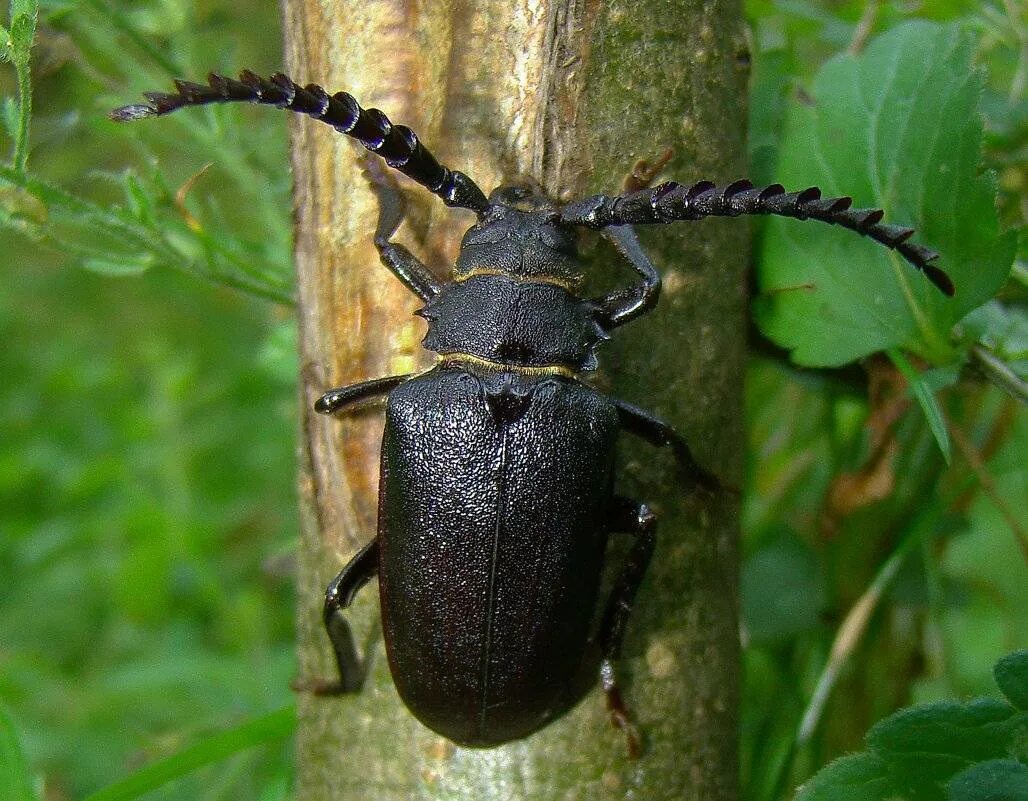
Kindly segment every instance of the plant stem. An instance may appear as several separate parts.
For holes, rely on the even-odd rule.
[[[1023,404],[1028,404],[1028,383],[1021,378],[1002,360],[980,345],[974,345],[970,352],[972,362],[987,379],[1006,392]]]

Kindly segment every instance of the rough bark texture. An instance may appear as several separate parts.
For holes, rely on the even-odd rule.
[[[602,2],[505,0],[412,2],[283,0],[288,68],[294,78],[344,90],[412,128],[443,163],[469,173],[486,190],[524,174],[534,176],[557,198],[617,189],[636,160],[676,150],[664,173],[680,180],[731,180],[743,174],[745,43],[738,0]],[[589,696],[569,715],[525,741],[483,752],[454,747],[417,723],[399,703],[385,664],[374,585],[361,594],[350,617],[371,649],[374,666],[370,685],[360,697],[300,700],[299,801],[422,799],[655,799],[736,801],[738,646],[736,617],[737,507],[731,498],[705,504],[681,494],[669,456],[628,440],[622,450],[622,492],[652,503],[660,517],[658,550],[625,642],[626,697],[645,736],[645,755],[637,761],[626,760],[623,738],[609,727],[599,692]],[[300,487],[303,525],[299,578],[300,675],[331,676],[334,667],[320,621],[321,588],[374,532],[380,417],[373,413],[343,422],[314,415],[310,404],[328,387],[415,369],[431,360],[418,346],[424,323],[411,315],[418,302],[379,264],[371,242],[376,210],[352,144],[323,125],[297,120],[292,124],[303,393]],[[594,383],[671,420],[689,438],[700,461],[733,481],[740,475],[745,243],[749,232],[744,221],[708,221],[643,232],[643,242],[664,274],[665,293],[657,312],[625,328],[601,356],[604,366]],[[444,273],[471,214],[452,211],[407,181],[411,218],[401,237]],[[588,254],[602,283],[631,277],[609,248],[599,244]]]

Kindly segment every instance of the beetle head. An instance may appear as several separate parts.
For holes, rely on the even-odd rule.
[[[577,239],[574,229],[561,223],[558,207],[539,188],[523,186],[502,186],[493,191],[489,198],[489,207],[477,223],[465,233],[454,272],[457,279],[484,272],[497,272],[528,279],[547,278],[571,288],[577,287],[582,280],[577,257]]]

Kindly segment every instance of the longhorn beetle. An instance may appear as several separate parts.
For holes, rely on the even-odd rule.
[[[691,486],[716,493],[721,482],[695,461],[685,440],[668,424],[631,404],[606,396],[578,379],[597,366],[595,350],[611,331],[653,309],[662,282],[631,226],[746,214],[770,214],[840,225],[897,251],[945,295],[954,292],[949,276],[932,264],[936,252],[908,241],[914,230],[881,223],[882,210],[850,208],[850,198],[822,198],[817,187],[789,194],[779,184],[758,189],[745,179],[720,188],[705,180],[687,186],[669,182],[617,196],[599,195],[561,205],[531,187],[500,186],[487,197],[470,177],[439,164],[409,128],[392,124],[379,109],[364,109],[345,91],[330,95],[318,85],[300,86],[281,73],[267,80],[245,70],[237,80],[211,73],[205,85],[177,80],[175,93],[146,93],[147,104],[125,106],[110,113],[117,122],[162,115],[184,107],[224,102],[252,102],[307,114],[345,134],[453,207],[473,211],[478,219],[465,233],[450,281],[443,281],[393,238],[404,217],[402,201],[387,172],[370,158],[368,173],[381,205],[374,240],[383,264],[425,304],[418,313],[429,322],[423,346],[439,355],[436,365],[424,373],[379,378],[328,391],[314,406],[322,414],[345,412],[377,398],[386,397],[377,533],[327,587],[323,618],[338,661],[339,681],[307,683],[322,694],[358,691],[366,675],[343,612],[370,578],[379,577],[382,623],[392,677],[405,704],[423,724],[461,745],[488,747],[524,737],[550,722],[574,703],[583,670],[591,670],[590,650],[599,645],[601,682],[613,723],[624,731],[633,754],[639,745],[619,692],[614,667],[632,605],[655,545],[656,519],[646,504],[613,494],[614,443],[622,430],[671,450]],[[600,297],[583,298],[576,244],[577,228],[599,229],[638,275],[639,281]],[[607,537],[616,531],[634,535],[634,541],[595,626]]]

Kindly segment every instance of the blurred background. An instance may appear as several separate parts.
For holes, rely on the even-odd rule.
[[[20,57],[13,25],[0,80],[9,163],[0,179],[0,735],[19,739],[37,790],[46,801],[84,798],[148,763],[291,706],[294,590],[290,573],[297,526],[295,496],[296,376],[286,119],[258,108],[213,108],[151,124],[116,126],[105,113],[177,78],[248,67],[265,74],[282,68],[278,7],[270,0],[43,0],[30,61]],[[990,668],[999,656],[1028,643],[1025,456],[1028,422],[1016,399],[974,376],[949,386],[942,398],[955,444],[950,467],[891,369],[875,360],[842,370],[800,371],[756,340],[747,378],[749,453],[744,519],[743,624],[746,676],[742,738],[744,799],[780,800],[830,759],[857,748],[871,723],[909,703],[995,693]],[[750,0],[754,69],[751,151],[754,177],[772,179],[784,99],[840,50],[911,18],[930,18],[974,30],[978,62],[986,71],[984,164],[997,172],[1003,223],[1020,225],[1025,206],[1028,117],[1025,94],[1028,29],[1024,9],[1000,2],[865,3]],[[280,726],[256,748],[233,749],[150,793],[153,799],[290,799],[293,760],[287,729]],[[1028,356],[1022,267],[993,311],[1010,323],[1006,350],[1023,365]],[[20,135],[28,110],[16,101],[28,62],[33,90],[30,137]],[[13,0],[15,15],[36,2]]]

